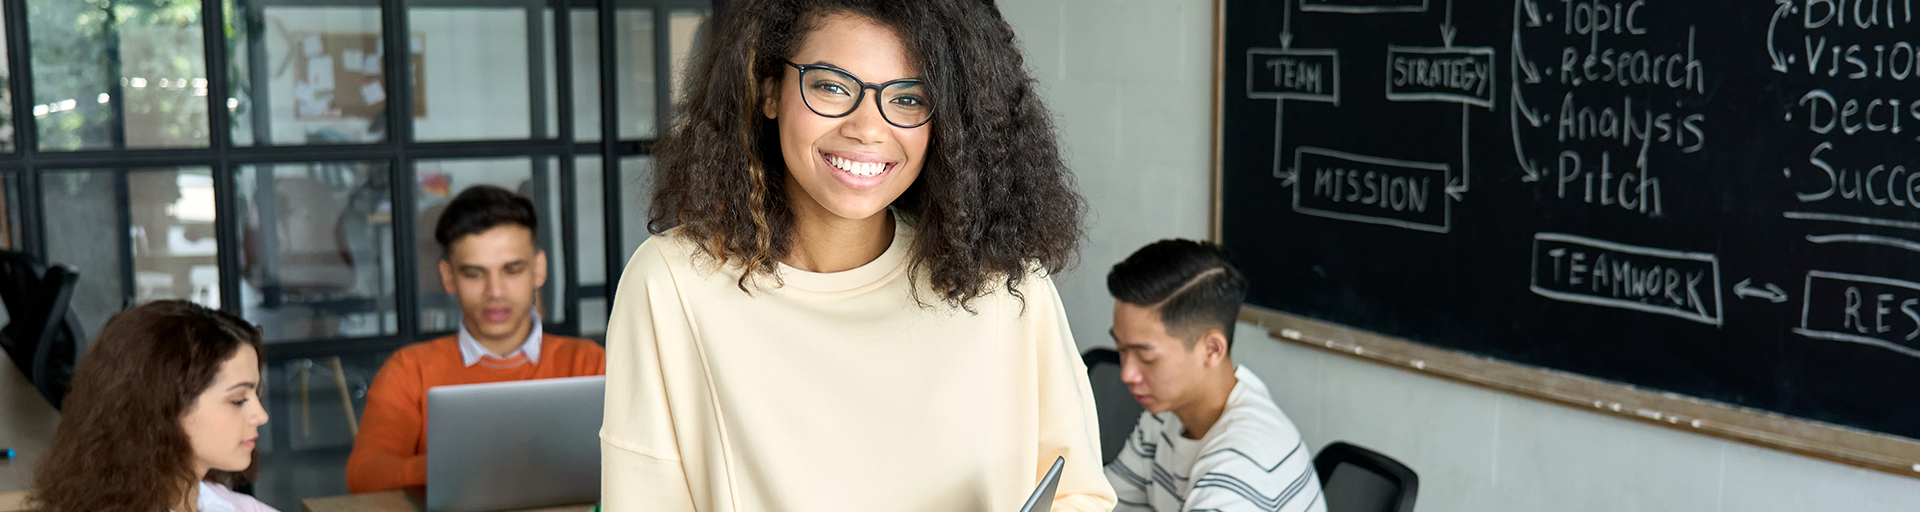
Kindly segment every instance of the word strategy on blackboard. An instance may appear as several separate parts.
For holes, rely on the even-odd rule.
[[[1655,151],[1690,154],[1705,148],[1708,131],[1707,115],[1687,108],[1704,102],[1709,65],[1696,52],[1697,28],[1689,25],[1683,35],[1653,31],[1641,21],[1658,16],[1666,1],[1599,2],[1561,1],[1559,10],[1544,9],[1532,0],[1517,0],[1514,16],[1510,119],[1515,152],[1525,182],[1538,182],[1550,187],[1555,200],[1630,211],[1653,219],[1665,216],[1668,193],[1651,157]],[[1531,54],[1527,49],[1543,47],[1557,50],[1553,57]],[[1558,105],[1557,110],[1533,105]]]
[[[1294,47],[1291,30],[1292,2],[1284,6],[1280,48],[1257,47],[1246,50],[1246,94],[1249,99],[1275,100],[1273,175],[1292,191],[1293,211],[1315,216],[1446,234],[1452,227],[1452,202],[1464,201],[1471,188],[1469,120],[1473,106],[1491,110],[1495,107],[1496,79],[1495,53],[1492,47],[1455,46],[1451,1],[1446,4],[1446,21],[1440,25],[1438,46],[1387,45],[1381,58],[1387,73],[1381,97],[1390,102],[1436,102],[1461,104],[1459,165],[1323,147],[1296,146],[1289,155],[1285,137],[1287,101],[1341,107],[1341,53],[1339,49]],[[1426,13],[1426,1],[1377,1],[1307,0],[1300,3],[1303,11],[1365,15]]]

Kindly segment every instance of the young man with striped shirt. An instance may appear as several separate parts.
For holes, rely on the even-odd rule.
[[[1107,284],[1116,301],[1111,334],[1122,357],[1122,379],[1145,410],[1123,449],[1105,471],[1118,496],[1117,512],[1251,511],[1268,512],[1326,512],[1310,454],[1293,424],[1274,404],[1264,383],[1248,369],[1233,364],[1230,354],[1234,325],[1248,282],[1216,245],[1184,240],[1165,240],[1146,246],[1112,268]]]

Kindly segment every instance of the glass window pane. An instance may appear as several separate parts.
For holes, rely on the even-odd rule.
[[[604,195],[602,159],[598,156],[579,156],[576,160],[576,209],[579,261],[581,275],[580,283],[583,288],[593,286],[605,286],[607,279],[605,244]],[[581,297],[586,298],[589,294],[583,293]]]
[[[37,120],[41,149],[51,151],[170,147],[207,147],[207,86],[199,2],[188,0],[169,2],[77,2],[70,0],[28,0],[28,11],[34,74],[33,114]]]
[[[265,339],[270,342],[386,335],[397,333],[394,296],[396,284],[392,242],[390,177],[385,163],[328,162],[246,165],[235,171],[238,203],[247,214],[242,225],[242,308],[244,317],[262,326]]]
[[[233,135],[236,146],[367,143],[385,141],[387,99],[380,11],[377,6],[353,7],[316,7],[269,5],[259,0],[234,0],[230,13],[245,23],[233,23],[229,38],[231,90],[227,104],[234,114]],[[414,98],[416,114],[425,104],[417,91]],[[412,56],[417,66],[421,57],[416,53]]]
[[[623,255],[631,255],[650,236],[647,227],[648,212],[651,202],[651,181],[653,173],[653,158],[649,156],[634,156],[621,159],[620,196],[623,200],[620,207]]]
[[[657,133],[656,107],[656,81],[654,65],[654,17],[651,8],[621,8],[616,11],[615,52],[616,60],[620,139],[652,139]]]
[[[576,141],[597,141],[600,136],[599,88],[598,35],[597,11],[585,8],[572,9],[570,24],[571,38],[570,68],[572,72],[572,89],[574,109],[574,133]],[[546,94],[547,108],[547,126],[552,127],[551,132],[542,134],[550,138],[558,136],[558,94]],[[549,91],[557,91],[556,72],[554,64],[557,60],[550,44],[545,73]],[[546,15],[550,32],[557,34],[553,29],[551,11]]]
[[[136,303],[170,299],[184,299],[213,308],[219,308],[218,242],[215,233],[215,204],[211,172],[203,168],[196,170],[128,173],[128,202]]]
[[[261,402],[272,421],[258,429],[260,461],[252,486],[252,495],[275,510],[300,511],[303,499],[349,494],[345,479],[347,459],[354,442],[353,428],[364,415],[368,387],[392,353],[381,352],[267,362],[260,391]]]
[[[6,32],[11,29],[0,22],[0,152],[12,152],[16,150],[14,133],[11,91],[9,79],[11,70],[6,49]]]
[[[559,206],[563,204],[560,187],[561,179],[558,158],[548,158],[533,171],[536,178],[532,183],[541,184],[529,193],[539,212],[556,212],[551,215],[540,215],[539,246],[547,252],[549,273],[546,283],[536,300],[546,324],[558,324],[564,322],[568,314],[564,294],[567,272],[565,261],[568,242],[563,237]]]
[[[604,298],[591,298],[581,300],[581,326],[582,336],[597,339],[604,339],[610,310],[609,300]]]
[[[425,102],[415,102],[414,139],[424,141],[530,138],[533,105],[546,105],[545,100],[531,102],[530,43],[540,38],[529,31],[529,19],[544,7],[483,8],[479,7],[412,7],[408,13],[413,51],[424,56],[415,66],[416,87],[425,92]]]
[[[516,158],[449,160],[423,160],[415,164],[415,193],[417,221],[416,244],[418,258],[415,263],[418,274],[420,332],[427,333],[454,331],[460,323],[461,313],[456,297],[445,294],[437,264],[443,258],[444,250],[434,238],[434,231],[447,203],[465,189],[482,184],[498,186],[531,197],[538,197],[534,190],[532,158]],[[552,231],[556,225],[551,204],[543,205],[536,201],[543,231]],[[547,287],[561,286],[556,276],[549,275]]]
[[[0,173],[0,249],[9,250],[20,250],[21,245],[20,206],[18,184],[19,176],[15,173]]]
[[[44,212],[48,262],[66,265],[80,274],[71,304],[89,338],[97,333],[107,317],[120,310],[129,297],[123,295],[121,269],[122,241],[116,238],[119,206],[116,200],[115,172],[107,171],[64,171],[43,173],[40,177],[41,202]]]
[[[161,299],[187,299],[211,307],[218,307],[219,274],[217,269],[218,243],[215,236],[211,173],[203,167],[125,171],[61,171],[42,174],[41,191],[47,226],[48,260],[74,268],[80,275],[72,306],[89,336],[96,334],[108,317],[128,304]],[[126,197],[123,205],[116,197]]]
[[[236,11],[235,0],[222,0],[227,31],[226,52],[229,62],[227,73],[229,81],[225,104],[230,120],[231,137],[235,146],[245,147],[254,145],[254,132],[252,124],[252,106],[249,101],[250,96],[244,92],[251,87],[248,47],[250,28],[248,13]]]
[[[677,9],[670,13],[670,44],[669,48],[670,68],[673,74],[670,84],[672,88],[672,96],[677,102],[681,98],[684,86],[687,64],[695,43],[700,34],[708,15],[707,10]]]

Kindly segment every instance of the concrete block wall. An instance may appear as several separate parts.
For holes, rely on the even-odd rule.
[[[1208,236],[1210,203],[1210,113],[1212,4],[1205,0],[1017,0],[998,3],[1023,43],[1029,68],[1040,84],[1060,132],[1064,152],[1089,203],[1089,237],[1076,270],[1057,277],[1079,346],[1112,345],[1107,331],[1112,305],[1103,281],[1109,268],[1134,250],[1155,240],[1172,237],[1203,239]]]
[[[1920,511],[1920,479],[1891,475],[1615,418],[1406,372],[1274,340],[1250,325],[1240,326],[1235,360],[1258,372],[1314,450],[1337,439],[1368,446],[1410,464],[1422,477],[1419,512],[1645,511],[1778,512],[1828,511],[1865,512]],[[1015,28],[1061,132],[1063,149],[1090,204],[1089,237],[1078,268],[1057,278],[1079,347],[1110,346],[1111,300],[1103,286],[1107,268],[1140,246],[1165,237],[1206,238],[1209,233],[1212,0],[1003,0],[998,4]]]

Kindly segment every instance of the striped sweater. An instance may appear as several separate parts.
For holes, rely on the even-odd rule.
[[[1272,401],[1264,383],[1243,365],[1234,371],[1238,382],[1230,393],[1223,415],[1200,440],[1185,438],[1183,422],[1171,411],[1158,414],[1143,413],[1126,446],[1104,471],[1117,493],[1118,505],[1114,512],[1184,512],[1188,511],[1257,512],[1325,512],[1325,505],[1310,453],[1293,424]]]

